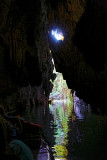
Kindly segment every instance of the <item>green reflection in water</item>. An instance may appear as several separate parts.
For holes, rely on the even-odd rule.
[[[49,105],[50,111],[50,112],[53,116],[54,121],[51,121],[52,127],[53,129],[53,123],[54,125],[54,130],[55,136],[54,134],[55,140],[55,146],[54,144],[53,148],[55,151],[54,157],[55,156],[56,158],[54,159],[62,159],[63,157],[63,160],[66,159],[66,158],[68,154],[67,146],[68,142],[67,135],[69,131],[69,126],[68,124],[71,119],[70,118],[72,114],[73,108],[73,102],[68,100],[69,101],[65,100],[67,101],[54,101],[52,102],[54,103]]]
[[[54,66],[54,61],[52,58],[52,60],[54,67],[53,73],[57,74],[56,75],[56,79],[52,82],[52,80],[50,80],[53,85],[53,89],[51,93],[50,94],[49,99],[51,100],[52,104],[50,104],[49,109],[50,107],[50,111],[53,116],[54,121],[51,121],[51,128],[55,129],[54,130],[55,144],[53,147],[54,151],[55,149],[55,153],[54,155],[56,160],[61,159],[66,160],[66,158],[68,154],[67,146],[68,142],[67,135],[69,131],[69,128],[68,123],[72,114],[73,106],[73,97],[71,95],[71,91],[68,87],[66,82],[67,81],[63,79],[63,77],[62,73],[56,72],[55,65]]]

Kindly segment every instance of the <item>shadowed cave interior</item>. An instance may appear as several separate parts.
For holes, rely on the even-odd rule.
[[[48,103],[50,93],[52,92],[53,85],[50,80],[54,81],[56,76],[53,72],[54,67],[52,61],[53,57],[56,67],[56,71],[62,73],[64,78],[66,81],[69,88],[76,91],[77,96],[85,100],[86,102],[91,104],[95,111],[98,107],[100,111],[105,113],[107,110],[106,104],[107,86],[107,47],[106,43],[107,39],[107,24],[106,20],[107,16],[107,4],[106,0],[100,1],[102,0],[59,0],[55,1],[47,0],[30,0],[32,1],[24,0],[5,0],[0,2],[0,103],[4,105],[6,111],[8,111],[18,107],[19,103],[24,108],[28,106]],[[58,29],[63,33],[64,39],[63,41],[56,41],[51,35],[51,31],[54,29]]]
[[[67,158],[72,158],[72,152],[74,155],[73,160],[81,159],[84,160],[89,160],[93,158],[93,154],[96,159],[106,160],[106,153],[107,117],[106,118],[107,112],[106,100],[107,92],[107,14],[107,0],[29,0],[0,0],[0,108],[3,104],[6,113],[14,113],[11,111],[18,111],[14,114],[24,114],[28,108],[31,112],[25,115],[29,121],[29,118],[40,118],[37,123],[41,122],[46,125],[47,135],[51,139],[53,139],[52,144],[57,151],[56,158],[60,155],[59,153]],[[52,103],[54,99],[64,99],[71,96],[72,94],[72,102],[70,101],[69,105],[65,105],[65,101],[62,101],[59,105]],[[2,143],[0,143],[1,150],[0,151],[0,157],[6,145],[5,143],[2,149]],[[2,132],[0,132],[0,137],[3,143],[5,141],[5,136],[2,140]],[[80,101],[76,104],[73,98]],[[0,128],[4,124],[0,121]],[[98,113],[96,114],[91,114],[91,108],[93,113]],[[7,133],[5,129],[3,133]],[[76,153],[78,158],[75,157]],[[88,104],[87,107],[84,105]]]

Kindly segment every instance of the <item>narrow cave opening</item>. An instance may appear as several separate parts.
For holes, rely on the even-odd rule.
[[[68,102],[71,98],[71,89],[69,89],[67,85],[66,80],[64,80],[63,75],[62,73],[56,71],[54,60],[52,57],[52,62],[54,66],[53,73],[56,74],[56,77],[54,81],[52,83],[52,80],[50,80],[53,85],[53,88],[51,94],[50,92],[49,100],[68,100]]]

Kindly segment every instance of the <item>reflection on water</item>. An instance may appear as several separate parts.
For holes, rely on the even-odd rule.
[[[79,100],[79,98],[74,96],[73,101],[62,101],[58,100],[52,102],[54,103],[49,105],[50,112],[53,116],[53,118],[50,123],[52,124],[51,128],[53,128],[54,132],[55,141],[53,146],[54,154],[55,159],[61,159],[65,160],[68,159],[69,155],[71,156],[72,159],[72,154],[70,155],[69,152],[73,152],[73,145],[79,143],[81,143],[83,135],[83,134],[79,129],[76,124],[77,120],[82,121],[90,115],[90,106],[85,104],[82,100]],[[68,143],[71,142],[71,145]],[[70,148],[67,147],[69,146]]]
[[[66,159],[66,158],[68,154],[67,145],[68,143],[67,134],[69,130],[69,121],[71,120],[70,116],[71,118],[73,107],[73,103],[70,101],[66,101],[62,100],[64,101],[56,100],[58,101],[54,101],[52,102],[54,103],[49,105],[50,111],[50,112],[53,116],[53,120],[50,122],[52,125],[51,127],[54,129],[55,145],[53,146],[54,152],[55,150],[54,156],[58,158],[54,158],[57,159],[62,159],[60,158]],[[53,123],[55,127],[53,128]]]
[[[43,127],[43,131],[48,140],[51,144],[52,149],[54,153],[55,160],[106,160],[107,158],[107,121],[106,117],[92,113],[91,112],[91,107],[75,96],[74,95],[73,101],[53,101],[53,103],[48,106],[39,106],[30,111],[26,111],[25,116],[24,114],[25,119],[28,119],[36,123],[40,123]]]

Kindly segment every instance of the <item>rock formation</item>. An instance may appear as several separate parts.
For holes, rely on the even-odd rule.
[[[63,30],[65,37],[64,42],[58,43],[54,43],[50,39],[50,47],[52,51],[57,71],[62,72],[64,77],[67,81],[69,88],[76,90],[79,97],[83,99],[87,102],[92,104],[94,108],[100,108],[100,110],[107,110],[105,105],[106,101],[107,89],[107,54],[106,56],[107,48],[106,42],[107,40],[107,24],[106,20],[107,16],[107,2],[104,0],[103,2],[100,0],[73,0],[67,1],[55,1],[56,5],[51,4],[48,8],[49,12],[48,18],[50,23],[50,29],[55,25]]]
[[[38,1],[32,0],[33,1],[23,0],[7,0],[3,1],[0,1],[0,8],[1,6],[0,13],[0,59],[1,63],[0,72],[0,93],[1,103],[8,105],[7,109],[12,107],[17,103],[21,103],[25,102],[26,104],[31,101],[35,101],[35,103],[46,103],[47,100],[52,87],[50,80],[54,78],[53,73],[53,69],[52,58],[51,54],[49,50],[47,35],[47,10],[44,1],[36,0]],[[35,87],[35,91],[33,91]],[[35,100],[33,100],[34,98],[35,96]]]
[[[98,107],[103,111],[106,109],[105,106],[107,91],[107,55],[106,57],[107,47],[106,43],[107,35],[107,24],[106,20],[107,16],[107,4],[106,0],[100,0],[33,0],[29,1],[27,0],[0,0],[0,102],[6,106],[7,110],[15,107],[21,103],[26,106],[30,106],[34,105],[41,103],[47,103],[50,93],[52,89],[52,85],[50,81],[55,79],[55,74],[54,76],[53,71],[52,56],[55,62],[56,70],[62,73],[67,82],[69,88],[76,91],[78,96],[83,99],[87,102]],[[50,32],[52,28],[58,28],[62,30],[64,34],[64,41],[57,43],[50,36]]]

